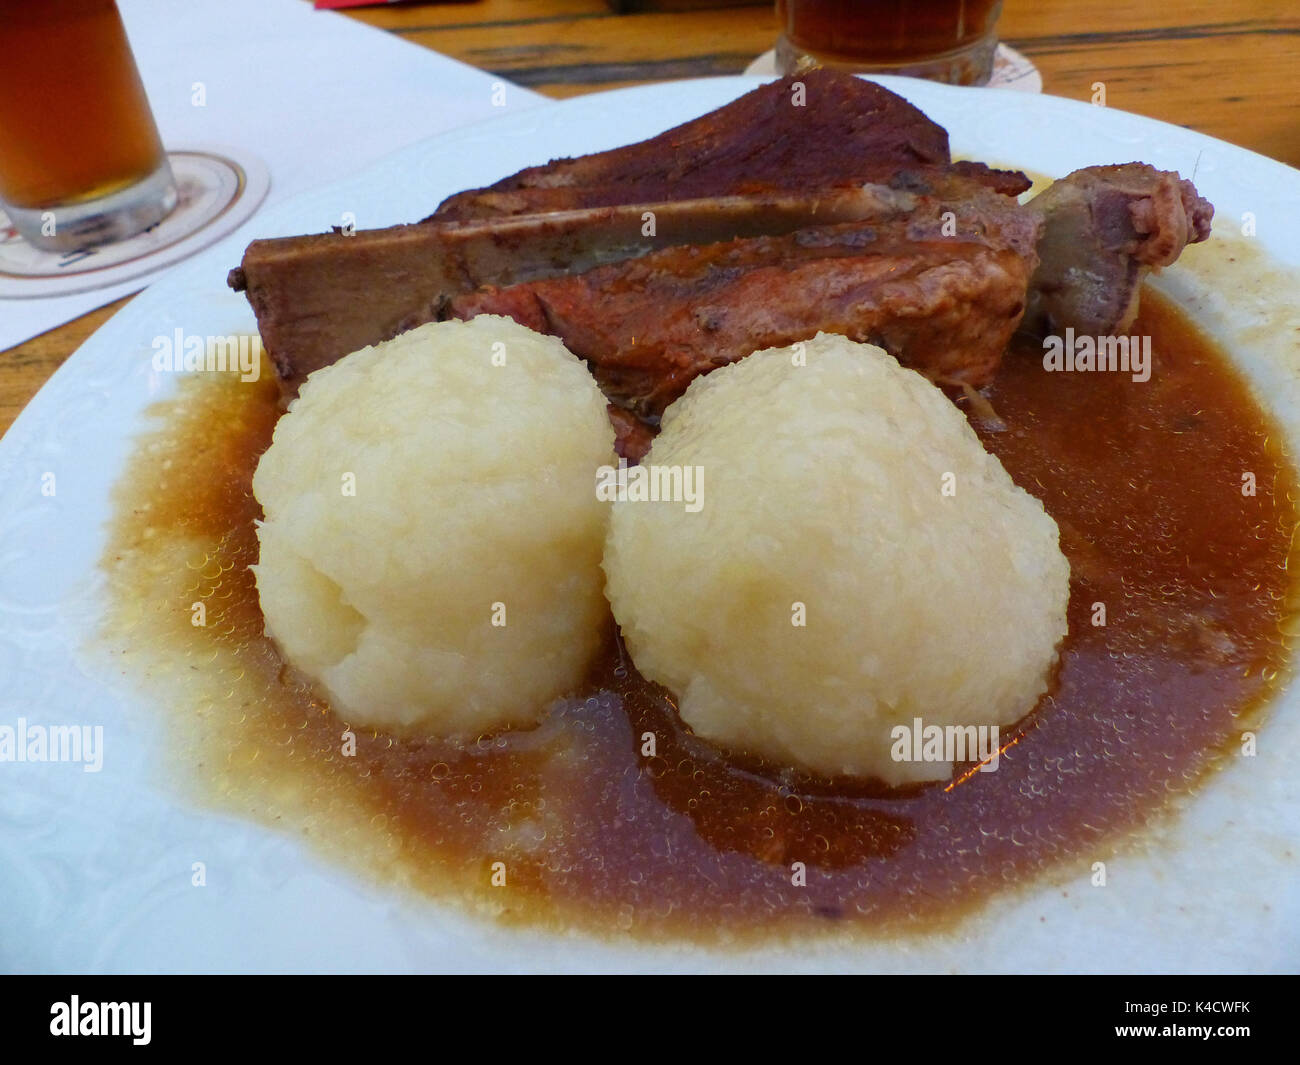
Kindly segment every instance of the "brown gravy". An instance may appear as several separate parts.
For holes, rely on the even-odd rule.
[[[1233,754],[1281,682],[1292,590],[1286,567],[1295,520],[1295,480],[1276,431],[1224,356],[1171,304],[1148,290],[1134,333],[1153,336],[1152,379],[1138,384],[1122,373],[1047,373],[1038,348],[1010,352],[990,398],[1007,431],[979,433],[1012,474],[1059,521],[1073,573],[1069,628],[1057,684],[1020,728],[1009,735],[996,773],[959,773],[954,783],[891,793],[731,759],[684,731],[666,694],[637,676],[612,634],[585,690],[556,707],[536,730],[481,737],[476,743],[404,742],[358,730],[354,757],[342,754],[346,724],[287,671],[263,629],[250,563],[258,552],[249,479],[278,417],[276,385],[199,375],[159,411],[160,428],[143,443],[118,491],[118,513],[105,563],[114,600],[108,629],[114,644],[168,704],[183,742],[180,762],[210,800],[299,828],[317,844],[379,877],[516,922],[654,937],[742,940],[818,927],[872,931],[931,928],[1049,870],[1086,870]],[[640,754],[645,732],[656,734],[656,757]],[[795,862],[806,866],[806,886],[792,884]],[[196,602],[205,603],[206,625],[192,625]],[[1243,495],[1245,473],[1254,473],[1256,495]],[[1105,604],[1106,624],[1092,624],[1096,603]]]

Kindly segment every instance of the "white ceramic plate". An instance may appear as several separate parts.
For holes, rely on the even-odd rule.
[[[589,96],[507,117],[420,143],[345,182],[326,186],[261,215],[133,300],[60,368],[0,443],[0,723],[91,724],[105,729],[103,771],[86,774],[78,764],[0,764],[0,968],[13,971],[333,971],[679,969],[1144,971],[1293,970],[1300,964],[1300,793],[1291,756],[1300,738],[1300,696],[1285,697],[1261,731],[1259,755],[1219,772],[1183,813],[1111,864],[1107,888],[1092,888],[1086,864],[997,902],[953,934],[903,941],[853,941],[739,954],[507,931],[367,883],[324,863],[291,836],[187,806],[162,784],[161,714],[124,678],[97,667],[88,675],[80,649],[96,626],[96,561],[102,549],[109,496],[147,405],[176,387],[175,378],[151,371],[152,339],[180,327],[188,334],[224,335],[256,328],[245,298],[226,289],[225,276],[250,238],[324,230],[350,213],[361,228],[423,218],[444,196],[548,159],[627,144],[712,109],[755,86],[757,79],[726,78],[675,83]],[[1255,216],[1259,245],[1300,271],[1300,172],[1178,127],[1056,98],[881,79],[950,130],[954,152],[1058,176],[1083,165],[1139,159],[1192,176],[1231,228],[1245,211]],[[1284,345],[1265,329],[1234,351],[1293,439],[1300,439],[1300,391]],[[1244,283],[1216,296],[1197,295],[1194,248],[1164,283],[1211,324],[1251,317],[1269,294]],[[190,886],[194,861],[206,862],[207,887]],[[42,494],[44,474],[55,473],[56,495]]]

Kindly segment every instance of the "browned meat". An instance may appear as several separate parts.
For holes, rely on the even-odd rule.
[[[501,191],[494,187],[457,194],[424,221],[483,220],[629,203],[650,198],[665,200],[681,198],[707,198],[730,196],[787,196],[801,193],[783,181],[772,181],[766,178],[733,183],[700,180],[680,185],[638,181],[624,186],[531,186]],[[1008,196],[1016,196],[1030,188],[1031,182],[1022,172],[992,169],[981,163],[964,161],[938,166],[907,166],[866,163],[823,174],[818,181],[810,177],[802,194],[866,187],[907,189],[917,182],[928,183],[940,174],[948,174],[968,186],[974,185]],[[701,187],[719,187],[718,193],[700,192]]]
[[[1191,182],[1141,163],[1084,168],[1058,180],[1026,206],[1044,221],[1039,267],[1032,280],[1024,329],[1042,334],[1072,328],[1081,335],[1112,335],[1126,331],[1137,312],[1140,284],[1150,269],[1172,265],[1187,244],[1207,240],[1214,208],[1198,195]]]
[[[1027,283],[1036,263],[1037,220],[1006,199],[990,195],[958,216],[955,236],[945,236],[938,204],[929,201],[929,217],[817,227],[778,237],[755,237],[710,245],[669,249],[579,274],[484,290],[453,298],[447,312],[455,318],[493,312],[506,315],[535,330],[555,335],[588,363],[607,397],[641,417],[655,419],[698,376],[762,348],[789,344],[825,331],[876,343],[939,382],[984,386],[992,377],[1023,312]]]
[[[804,193],[833,186],[866,183],[885,184],[897,171],[950,164],[947,132],[902,98],[873,83],[824,69],[771,82],[712,112],[638,144],[527,168],[490,186],[453,195],[439,206],[433,218],[451,220],[628,203],[779,192]],[[991,171],[979,164],[962,164],[968,178],[1016,194],[1029,186],[1023,175]]]
[[[979,386],[994,373],[1005,341],[1027,308],[1025,328],[1107,333],[1128,325],[1143,273],[1175,260],[1185,243],[1206,238],[1211,210],[1188,183],[1141,164],[1090,168],[1062,180],[1024,208],[1014,198],[1030,184],[1022,174],[949,159],[946,133],[908,103],[872,83],[824,70],[766,84],[722,109],[640,144],[533,168],[444,202],[433,221],[379,231],[253,242],[229,282],[247,293],[278,371],[292,389],[312,370],[426,320],[496,311],[561,337],[587,359],[612,400],[652,421],[694,376],[765,345],[786,344],[826,330],[877,342],[938,380]],[[647,440],[645,429],[616,414],[621,450],[630,455]]]
[[[648,451],[654,439],[656,428],[627,410],[612,403],[607,405],[607,412],[616,435],[615,444],[616,453],[633,464],[638,463]]]
[[[230,272],[229,284],[247,295],[257,316],[262,339],[282,379],[294,387],[308,374],[358,349],[437,317],[451,296],[488,284],[503,285],[632,258],[657,248],[730,239],[739,235],[784,233],[819,222],[895,217],[916,207],[916,194],[877,185],[800,196],[769,195],[634,204],[477,221],[403,225],[384,229],[253,241],[247,249],[240,267]],[[930,179],[936,185],[950,180],[940,172]],[[654,219],[654,233],[647,233],[647,217]]]

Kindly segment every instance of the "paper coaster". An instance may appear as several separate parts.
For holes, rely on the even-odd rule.
[[[0,298],[27,298],[62,295],[92,290],[123,282],[184,259],[231,232],[257,209],[269,189],[269,172],[261,160],[240,149],[205,147],[167,152],[178,189],[178,205],[161,223],[129,240],[77,252],[60,254],[41,251],[19,238],[0,208]]]
[[[1038,93],[1042,92],[1042,78],[1040,72],[1027,57],[1003,43],[999,43],[995,54],[993,72],[987,87]],[[748,75],[777,75],[774,48],[757,57],[743,72]]]

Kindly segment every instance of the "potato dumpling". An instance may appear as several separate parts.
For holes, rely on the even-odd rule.
[[[1018,487],[942,391],[876,347],[825,334],[803,345],[762,351],[696,380],[668,412],[644,465],[701,468],[702,504],[694,514],[679,502],[615,502],[604,561],[608,597],[638,670],[677,694],[681,717],[696,733],[720,745],[827,776],[849,774],[897,784],[951,776],[951,761],[895,760],[895,726],[1006,726],[1028,714],[1047,685],[1065,631],[1070,569],[1058,546],[1058,528],[1037,499]]]
[[[464,736],[537,721],[549,701],[578,687],[602,637],[607,615],[600,564],[609,509],[594,497],[594,470],[613,458],[613,434],[603,398],[586,367],[560,343],[499,316],[427,324],[313,373],[278,424],[252,484],[264,511],[256,578],[267,629],[291,664],[316,681],[347,722],[399,733]]]

